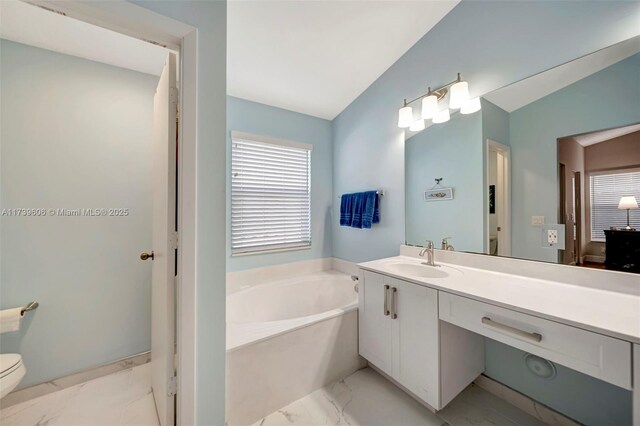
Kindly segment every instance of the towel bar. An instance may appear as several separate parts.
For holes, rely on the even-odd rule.
[[[39,303],[34,301],[35,302],[30,302],[27,306],[22,309],[21,314],[23,314],[26,312],[34,310],[39,307]]]
[[[384,190],[380,189],[381,190],[377,190],[376,193],[381,196],[384,196]],[[341,195],[340,195],[336,198],[340,199],[341,197]]]

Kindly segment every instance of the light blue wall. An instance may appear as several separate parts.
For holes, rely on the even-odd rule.
[[[557,371],[555,378],[545,379],[536,376],[527,369],[524,362],[525,353],[515,348],[486,338],[485,345],[486,375],[564,414],[585,425],[600,426],[604,425],[617,426],[630,426],[632,413],[632,392],[560,365],[555,364]]]
[[[397,112],[403,98],[411,98],[424,92],[426,86],[437,86],[452,80],[458,71],[469,81],[473,96],[481,95],[521,79],[635,35],[640,8],[640,3],[607,1],[599,2],[483,2],[463,1],[444,18],[336,118],[333,122],[334,146],[334,197],[346,192],[381,187],[386,191],[381,204],[381,224],[369,231],[338,227],[338,209],[333,212],[333,238],[334,256],[353,261],[363,261],[395,255],[404,239],[405,224],[404,175],[404,140],[401,129],[397,128]]]
[[[196,210],[197,221],[196,228],[196,308],[194,313],[182,312],[182,315],[195,315],[195,386],[195,425],[223,425],[225,421],[225,380],[226,276],[225,272],[226,254],[225,250],[226,220],[226,78],[227,0],[206,1],[190,0],[134,0],[138,5],[187,24],[197,29],[197,50],[198,54],[197,73],[198,90],[197,95],[197,129]]]
[[[531,226],[531,215],[543,215],[546,223],[558,223],[558,188],[557,139],[567,136],[626,125],[640,122],[640,53],[628,58],[509,114],[512,153],[512,256],[553,262],[557,262],[557,250],[541,248],[540,228]]]
[[[0,44],[1,99],[1,208],[79,209],[84,208],[128,208],[130,213],[124,217],[13,217],[0,217],[3,253],[1,258],[0,295],[2,309],[23,305],[37,300],[41,307],[25,316],[20,331],[0,335],[1,352],[16,352],[22,355],[27,371],[21,387],[43,382],[149,350],[151,334],[151,264],[139,261],[139,252],[151,248],[152,185],[150,148],[154,96],[157,77],[3,40]]]
[[[454,114],[449,122],[431,127],[407,140],[405,148],[406,168],[406,236],[408,244],[424,246],[427,239],[432,239],[438,248],[442,237],[452,237],[450,242],[459,250],[482,252],[484,247],[483,175],[482,111],[470,115]],[[435,185],[434,178],[443,178],[441,186],[454,188],[454,200],[425,202],[423,193]]]
[[[230,179],[227,185],[227,255],[227,271],[234,271],[285,263],[328,257],[332,256],[331,229],[332,183],[332,144],[331,121],[229,96],[227,100],[228,118],[227,144],[230,148],[231,138],[230,131],[239,131],[300,142],[313,145],[311,157],[311,213],[312,247],[307,249],[275,253],[249,255],[232,257],[230,253],[230,227],[231,208],[230,195]],[[229,147],[227,155],[227,175],[230,176],[231,164],[231,151]]]

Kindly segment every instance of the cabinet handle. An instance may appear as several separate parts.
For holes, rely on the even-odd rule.
[[[384,285],[384,305],[383,312],[385,316],[388,316],[390,313],[388,307],[388,295],[389,285]]]
[[[501,323],[497,322],[493,320],[488,317],[483,317],[481,321],[484,324],[505,332],[510,333],[522,338],[536,342],[540,342],[542,339],[542,335],[538,333],[533,333],[524,331]]]
[[[393,287],[392,290],[392,302],[391,300],[392,307],[391,318],[393,319],[397,319],[398,315],[397,314],[397,288]]]

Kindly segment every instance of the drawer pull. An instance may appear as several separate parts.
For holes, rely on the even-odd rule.
[[[393,319],[397,319],[398,315],[397,314],[397,288],[394,287],[390,290],[392,290],[392,304],[391,302],[392,307],[391,318]]]
[[[533,333],[524,331],[501,323],[492,320],[488,317],[483,317],[481,321],[484,324],[492,327],[499,330],[510,333],[522,338],[536,342],[540,342],[542,339],[542,335],[538,333]]]
[[[385,316],[388,316],[390,313],[388,307],[388,297],[389,285],[384,285],[384,305],[383,312]]]

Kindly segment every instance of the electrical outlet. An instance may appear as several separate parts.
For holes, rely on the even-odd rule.
[[[540,240],[542,247],[547,248],[558,250],[565,250],[565,226],[562,224],[553,224],[549,224],[541,225],[540,234]]]
[[[543,216],[532,216],[531,219],[531,223],[533,226],[537,226],[544,225],[545,221],[545,217]]]

